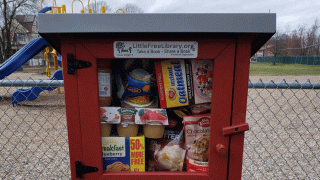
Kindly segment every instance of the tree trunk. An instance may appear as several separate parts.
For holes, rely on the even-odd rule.
[[[0,63],[1,65],[4,61],[4,59],[2,55],[0,55]]]
[[[276,65],[276,61],[277,57],[275,56],[274,58],[273,65]]]

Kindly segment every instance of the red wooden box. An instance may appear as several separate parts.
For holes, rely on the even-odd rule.
[[[244,140],[244,131],[249,129],[245,121],[250,58],[275,32],[276,14],[39,14],[39,33],[44,38],[62,55],[66,108],[70,157],[71,175],[72,179],[82,178],[87,179],[138,179],[142,180],[157,179],[179,179],[183,180],[194,179],[241,179],[243,146]],[[102,159],[98,95],[97,60],[110,61],[116,62],[118,58],[132,58],[161,59],[184,58],[180,56],[147,55],[143,57],[137,55],[120,57],[116,53],[114,42],[130,42],[187,42],[197,42],[197,52],[185,57],[189,59],[200,59],[213,60],[212,102],[209,166],[209,173],[167,172],[121,173],[103,173],[102,168]],[[72,60],[79,60],[88,62],[92,65],[87,68],[77,69]],[[96,172],[87,173],[82,175],[77,173],[86,171],[85,166],[96,167]]]

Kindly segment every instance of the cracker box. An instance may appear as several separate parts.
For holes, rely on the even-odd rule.
[[[102,142],[103,164],[103,170],[109,172],[145,172],[145,139],[143,135],[138,137],[102,137]]]
[[[213,61],[209,60],[182,60],[174,60],[156,61],[155,64],[156,75],[158,87],[159,96],[160,104],[161,108],[169,108],[174,107],[185,106],[204,103],[211,102],[212,86],[212,81]]]

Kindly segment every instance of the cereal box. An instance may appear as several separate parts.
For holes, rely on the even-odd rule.
[[[138,137],[102,137],[102,142],[103,164],[103,170],[109,172],[145,172],[145,139],[143,135]]]
[[[156,75],[158,87],[160,103],[161,108],[167,108],[183,106],[211,102],[212,86],[212,81],[213,61],[209,60],[182,60],[174,60],[156,61],[155,64]]]
[[[185,133],[186,155],[186,167],[188,172],[208,172],[209,145],[210,127],[210,114],[205,114],[203,115],[185,116],[183,117]]]

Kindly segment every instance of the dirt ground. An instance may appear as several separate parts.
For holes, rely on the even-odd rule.
[[[319,125],[320,113],[320,91],[312,90],[263,90],[249,89],[247,119],[251,129],[246,135],[243,168],[243,179],[315,179],[320,178],[320,169],[319,165],[320,155],[319,143],[320,139]],[[13,107],[11,103],[11,95],[18,87],[0,87],[0,95],[1,99],[0,106],[0,179],[70,179],[70,174],[64,97],[63,93],[58,95],[57,90],[42,92],[38,98],[31,102],[24,102]],[[251,82],[257,82],[260,78],[264,82],[280,82],[284,79],[288,82],[296,81],[303,83],[309,80],[314,83],[320,82],[320,76],[250,76]],[[13,73],[5,79],[13,81],[17,79],[26,80],[47,79],[45,75],[29,73]]]

